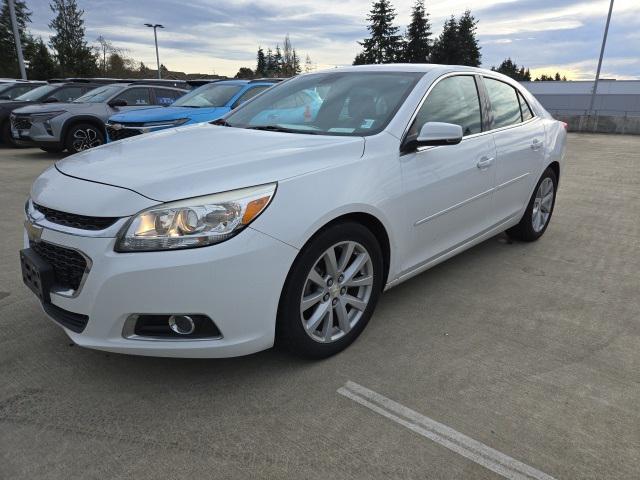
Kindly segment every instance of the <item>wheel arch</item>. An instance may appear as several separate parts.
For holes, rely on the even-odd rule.
[[[90,115],[80,115],[78,116],[74,116],[66,120],[61,130],[60,139],[61,143],[65,143],[68,132],[70,128],[80,123],[88,123],[93,125],[100,129],[100,130],[106,139],[106,129],[104,123],[100,118]]]
[[[560,163],[556,160],[554,160],[546,167],[549,168],[553,170],[556,176],[556,178],[558,181],[559,183],[560,175]]]

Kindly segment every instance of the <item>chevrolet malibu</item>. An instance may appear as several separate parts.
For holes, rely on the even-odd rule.
[[[324,357],[337,353],[354,341],[367,325],[382,292],[500,232],[524,242],[538,240],[546,231],[553,211],[566,143],[566,125],[553,119],[527,90],[503,75],[476,68],[435,65],[378,65],[353,67],[303,75],[277,85],[214,123],[175,128],[98,147],[66,158],[45,171],[34,183],[26,206],[25,247],[20,253],[24,281],[39,298],[45,312],[79,345],[113,352],[174,357],[224,357],[248,354],[279,344],[303,356]],[[285,123],[267,113],[296,104],[301,93],[313,91],[320,101],[319,107],[288,116]]]

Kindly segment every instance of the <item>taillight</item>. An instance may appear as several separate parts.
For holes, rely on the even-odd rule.
[[[563,121],[559,122],[562,124],[566,132],[567,130],[568,132],[568,124],[565,122],[561,122]]]

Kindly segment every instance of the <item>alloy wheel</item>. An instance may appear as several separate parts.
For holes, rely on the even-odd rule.
[[[551,178],[547,177],[540,184],[536,193],[533,205],[533,209],[531,217],[532,225],[533,230],[538,233],[544,229],[550,217],[553,204],[554,194],[554,185]]]
[[[102,140],[95,129],[89,128],[83,128],[75,131],[73,135],[73,149],[77,152],[83,151],[100,145],[102,144]]]
[[[313,340],[323,343],[335,342],[352,330],[362,317],[371,298],[374,271],[370,255],[360,243],[352,241],[345,241],[336,244],[325,251],[316,261],[307,276],[300,301],[300,317],[304,330]]]

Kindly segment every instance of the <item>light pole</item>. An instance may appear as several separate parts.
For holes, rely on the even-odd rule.
[[[14,0],[8,0],[9,11],[11,19],[15,43],[19,66],[22,79],[26,79],[26,73],[25,69],[22,49],[20,37],[18,26],[16,18]]]
[[[145,23],[144,25],[147,27],[153,28],[154,34],[155,45],[157,64],[158,79],[161,79],[161,73],[159,57],[158,49],[157,32],[157,28],[161,28],[164,29],[164,26],[160,24],[155,24]]]
[[[601,48],[597,69],[597,70],[592,92],[589,109],[589,115],[593,115],[593,111],[597,90],[603,58],[609,26],[613,8],[614,0],[611,0],[605,27]]]

